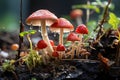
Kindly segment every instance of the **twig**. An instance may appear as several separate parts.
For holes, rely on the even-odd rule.
[[[104,24],[108,15],[108,12],[109,6],[112,0],[108,0],[108,3],[105,8],[102,20],[100,21],[98,25],[94,31],[96,31],[99,26],[99,30],[96,38],[97,40],[101,34],[99,33],[101,33],[103,28],[103,24]]]
[[[20,0],[20,33],[24,31],[24,26],[22,22],[22,0]],[[20,58],[20,54],[22,46],[23,41],[23,37],[19,36],[19,48],[18,52],[17,59]]]
[[[18,76],[17,75],[14,71],[10,71],[13,73],[15,80],[18,80]]]

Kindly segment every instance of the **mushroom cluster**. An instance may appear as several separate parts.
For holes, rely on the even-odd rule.
[[[54,52],[53,51],[53,49],[51,45],[50,46],[50,41],[49,40],[47,31],[46,26],[50,26],[53,22],[57,20],[57,18],[54,14],[47,10],[41,9],[42,10],[38,10],[33,13],[26,19],[26,23],[29,25],[34,26],[39,26],[40,27],[41,25],[41,34],[44,41],[48,44],[47,49],[49,52],[50,53]]]
[[[32,13],[26,20],[26,24],[32,26],[39,26],[41,29],[42,40],[38,41],[37,46],[37,50],[41,51],[42,55],[42,57],[44,64],[46,64],[50,58],[57,58],[61,60],[61,59],[66,57],[66,55],[70,55],[72,60],[74,57],[76,51],[77,56],[78,55],[79,55],[81,47],[83,36],[83,34],[88,34],[88,30],[86,26],[85,25],[80,23],[76,29],[74,33],[73,30],[74,32],[74,27],[67,19],[60,17],[62,18],[57,18],[53,13],[45,9],[41,9],[39,10],[38,10]],[[48,32],[46,28],[46,26],[49,26],[49,30],[52,32],[55,32],[59,34],[59,40],[57,45],[55,45],[53,40],[49,40]],[[75,10],[70,14],[72,18],[76,18],[78,20],[82,15],[82,11],[78,10]],[[64,33],[68,33],[68,36],[66,37],[66,41],[71,41],[70,51],[66,51],[67,49],[66,45],[65,47],[64,44],[65,42],[63,40]],[[78,44],[75,43],[77,42]]]

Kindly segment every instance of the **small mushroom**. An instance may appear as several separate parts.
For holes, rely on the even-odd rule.
[[[77,26],[76,30],[74,31],[79,34],[79,38],[83,38],[82,37],[82,34],[88,34],[88,30],[86,26],[84,24],[80,24],[82,25]],[[83,39],[79,39],[81,40]]]
[[[80,54],[83,56],[85,56],[85,59],[88,59],[88,56],[91,54],[88,52],[84,52]]]
[[[25,52],[21,51],[23,52],[20,52],[20,57],[23,57],[28,55],[28,53],[24,51]]]
[[[81,47],[82,42],[83,34],[88,34],[88,30],[86,26],[84,24],[80,24],[82,25],[77,26],[76,30],[74,31],[79,35],[80,41],[78,45],[78,49],[77,52],[78,54]]]
[[[50,44],[47,32],[46,26],[50,26],[53,22],[57,20],[57,18],[54,14],[47,10],[43,9],[39,10],[38,10],[33,13],[26,19],[26,23],[29,25],[35,26],[39,26],[40,27],[41,25],[41,33],[43,40],[47,43],[48,47],[47,45],[47,51],[52,54],[53,50],[52,46]]]
[[[72,19],[76,19],[77,25],[79,25],[83,23],[82,20],[81,16],[83,15],[83,11],[79,9],[74,9],[70,12],[70,16]]]
[[[56,50],[59,54],[59,59],[61,60],[63,56],[65,53],[65,48],[63,44],[59,44],[56,49]]]
[[[15,51],[19,49],[19,45],[15,43],[11,45],[11,50],[14,50]]]
[[[53,23],[50,27],[50,29],[53,33],[54,32],[60,33],[59,38],[59,44],[63,44],[63,33],[66,33],[74,30],[74,27],[73,26],[67,19],[63,18],[59,18],[58,20]]]
[[[75,42],[76,41],[80,41],[80,40],[77,35],[78,34],[76,34],[73,32],[72,32],[68,35],[67,40],[67,41],[71,41],[72,43],[71,48],[72,46],[72,50],[71,50],[66,54],[71,54],[71,59],[73,59],[75,54],[74,53],[76,49]]]
[[[52,54],[52,56],[56,59],[54,60],[58,61],[59,55],[60,54],[56,51],[55,50]]]
[[[37,48],[41,50],[42,52],[42,56],[43,62],[46,66],[47,63],[46,58],[48,59],[47,50],[46,52],[47,44],[44,40],[40,40],[37,44]]]
[[[52,54],[53,57],[58,57],[59,56],[58,52],[54,51]]]

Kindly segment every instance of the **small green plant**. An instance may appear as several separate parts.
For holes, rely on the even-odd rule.
[[[42,57],[36,52],[38,51],[32,50],[29,52],[29,54],[24,60],[27,66],[30,71],[38,65],[40,65],[42,62]]]
[[[5,72],[6,71],[11,72],[14,76],[15,80],[18,80],[18,78],[15,72],[15,64],[14,66],[15,60],[8,60],[4,62],[2,66],[3,71]]]
[[[109,15],[110,18],[109,21],[108,21],[111,26],[114,30],[117,30],[119,38],[118,38],[120,42],[120,33],[118,29],[118,27],[120,24],[120,20],[115,14],[111,12]]]
[[[2,67],[3,71],[7,71],[11,72],[15,70],[15,66],[12,64],[16,61],[13,60],[9,60],[11,61],[7,61],[3,63]]]
[[[38,65],[40,65],[42,61],[42,58],[41,57],[36,50],[33,50],[32,46],[33,48],[32,43],[32,42],[30,38],[31,33],[32,34],[35,34],[37,32],[34,30],[29,30],[27,31],[21,32],[20,35],[21,37],[25,37],[23,36],[27,35],[27,38],[30,44],[30,49],[28,53],[29,53],[23,60],[26,64],[28,68],[30,71]]]

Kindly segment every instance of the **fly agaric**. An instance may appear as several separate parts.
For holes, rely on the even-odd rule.
[[[35,26],[39,26],[40,27],[41,25],[41,33],[43,40],[47,43],[48,47],[47,46],[47,51],[50,51],[48,52],[52,54],[53,50],[52,46],[50,44],[47,32],[46,26],[50,26],[53,22],[57,20],[57,18],[54,14],[47,10],[43,9],[39,10],[38,10],[33,13],[26,19],[26,23],[29,25]]]
[[[79,36],[80,40],[80,43],[79,43],[77,52],[79,52],[79,48],[82,42],[83,33],[84,34],[88,34],[88,30],[86,26],[83,24],[82,24],[78,26],[77,27],[75,31]]]
[[[56,50],[59,54],[59,59],[61,60],[63,56],[65,53],[65,48],[63,44],[59,44],[56,49]]]
[[[71,54],[71,59],[75,58],[74,57],[74,51],[76,50],[75,41],[80,41],[80,40],[77,35],[78,34],[76,34],[73,32],[72,32],[68,35],[67,40],[67,41],[71,41],[72,43],[71,48],[72,46],[72,50],[66,54],[69,54],[67,55]]]
[[[70,16],[71,18],[76,20],[77,24],[78,25],[82,24],[82,20],[81,17],[83,15],[83,11],[79,9],[74,9],[70,12]]]
[[[37,48],[41,50],[42,51],[42,55],[43,63],[46,64],[47,63],[46,58],[48,59],[47,50],[46,52],[47,44],[44,40],[40,40],[39,42],[38,40],[37,47]]]
[[[59,18],[58,20],[53,23],[50,27],[50,29],[53,33],[54,32],[60,33],[59,38],[59,44],[63,44],[63,33],[66,33],[74,30],[74,27],[73,26],[67,19],[63,18]]]

